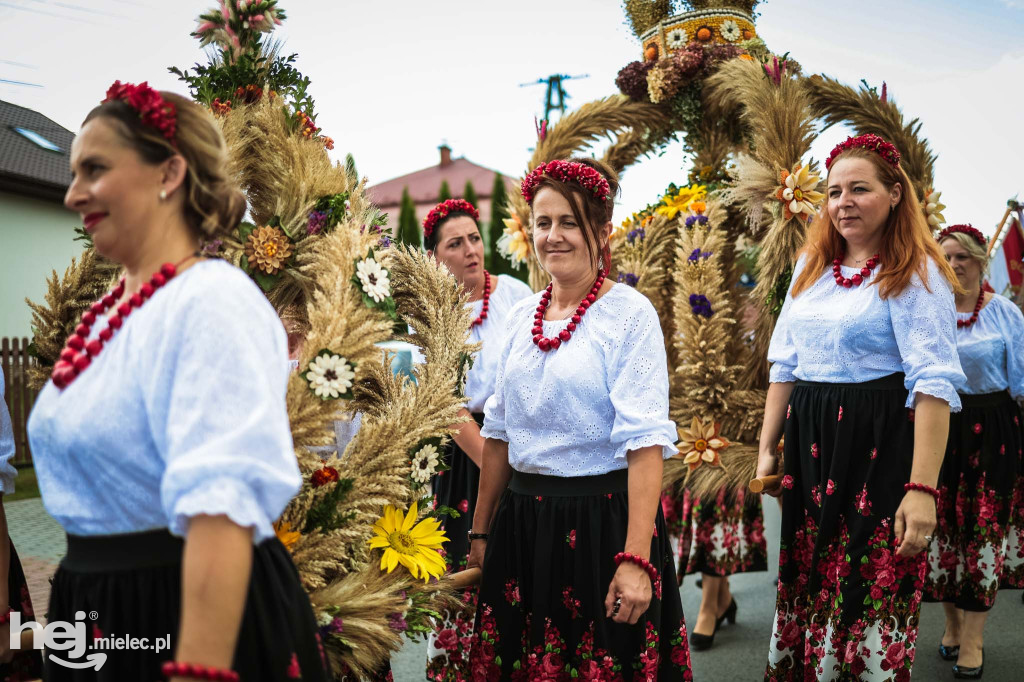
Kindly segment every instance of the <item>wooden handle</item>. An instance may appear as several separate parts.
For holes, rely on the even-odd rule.
[[[451,575],[451,582],[455,589],[463,589],[467,587],[478,585],[481,581],[482,577],[482,570],[478,567],[473,567]]]
[[[748,485],[749,491],[756,494],[761,494],[768,491],[772,491],[780,487],[783,476],[782,474],[776,474],[752,479]]]

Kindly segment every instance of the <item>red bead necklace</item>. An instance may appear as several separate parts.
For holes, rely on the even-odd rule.
[[[553,283],[549,284],[542,295],[540,303],[536,309],[534,326],[532,330],[534,343],[544,352],[558,348],[562,343],[570,340],[572,334],[590,306],[596,301],[597,295],[607,275],[603,270],[599,270],[595,282],[590,291],[581,301],[567,326],[555,337],[547,338],[543,336],[543,324],[545,312],[550,303]]]
[[[481,325],[488,315],[490,293],[491,293],[490,275],[485,269],[483,273],[484,274],[483,301],[481,314],[472,322],[471,327]]]
[[[51,378],[57,388],[63,390],[82,372],[91,364],[91,359],[97,357],[104,345],[122,325],[124,320],[131,312],[132,308],[140,308],[146,300],[153,296],[156,290],[163,286],[177,274],[177,268],[192,258],[200,256],[196,253],[189,256],[176,264],[164,263],[157,272],[124,302],[117,306],[117,311],[108,318],[108,327],[100,331],[97,338],[89,340],[91,329],[97,318],[111,308],[124,295],[125,277],[121,278],[116,286],[99,300],[95,302],[82,314],[81,319],[74,332],[67,340],[51,373]]]
[[[833,272],[835,279],[837,285],[846,288],[859,285],[868,277],[878,264],[880,260],[880,255],[876,254],[868,259],[863,268],[851,278],[847,278],[842,275],[841,268],[843,257],[833,259]]]
[[[957,319],[957,328],[967,328],[974,324],[977,320],[984,301],[984,289],[980,289],[978,298],[974,308],[972,316],[966,320]]]

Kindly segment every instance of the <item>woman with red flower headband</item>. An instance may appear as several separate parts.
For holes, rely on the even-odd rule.
[[[634,669],[637,679],[692,680],[687,636],[679,593],[673,578],[673,558],[659,502],[663,459],[675,455],[676,427],[668,417],[668,371],[660,323],[651,302],[631,287],[606,280],[614,198],[618,185],[614,172],[592,158],[543,163],[524,179],[521,192],[530,205],[535,253],[553,281],[545,290],[520,302],[509,314],[498,361],[494,392],[485,407],[483,462],[468,565],[483,567],[470,662],[474,679],[563,679],[571,667],[583,679],[612,679]]]
[[[449,539],[445,549],[449,572],[466,568],[470,544],[468,538],[477,499],[483,439],[480,435],[485,401],[493,394],[498,358],[507,316],[516,303],[533,294],[528,285],[509,275],[491,276],[484,268],[484,246],[478,225],[479,215],[473,204],[461,199],[451,199],[440,203],[430,211],[423,224],[424,247],[430,255],[449,269],[469,296],[473,319],[470,330],[470,341],[482,344],[466,377],[465,390],[467,404],[460,414],[474,421],[453,425],[458,431],[444,456],[444,462],[449,468],[438,473],[433,480],[434,505],[451,507],[459,512],[459,518],[444,517],[442,527]],[[461,644],[471,633],[475,610],[476,588],[467,588],[461,596],[468,607],[449,613],[428,640],[427,680],[439,681],[471,678],[469,667],[469,647]]]
[[[285,401],[288,374],[286,333],[266,298],[245,272],[221,260],[200,260],[201,241],[234,232],[245,210],[245,199],[228,175],[226,144],[211,114],[185,98],[139,85],[115,83],[104,102],[89,113],[71,148],[72,180],[64,202],[81,216],[98,254],[122,266],[122,276],[112,291],[87,308],[35,404],[27,427],[46,509],[66,530],[68,550],[53,580],[48,620],[81,623],[82,613],[94,613],[89,637],[170,638],[170,649],[107,649],[104,666],[84,669],[73,651],[60,652],[78,668],[64,667],[48,656],[46,680],[281,680],[299,668],[305,681],[329,679],[308,596],[272,524],[301,486]]]
[[[827,160],[827,205],[811,225],[770,343],[768,359],[772,364],[759,449],[757,476],[774,475],[778,466],[776,448],[784,431],[784,469],[781,490],[783,507],[777,607],[765,678],[779,680],[883,679],[904,682],[910,679],[926,563],[926,548],[936,522],[936,486],[951,412],[961,409],[956,389],[964,380],[956,350],[953,289],[959,290],[954,274],[931,235],[895,147],[875,135],[863,135],[839,144]]]
[[[938,651],[945,660],[957,660],[953,676],[965,679],[982,677],[984,623],[1000,589],[1024,589],[1024,480],[1021,476],[1021,413],[1017,401],[1024,399],[1024,315],[1009,299],[983,290],[982,281],[988,261],[986,237],[970,225],[954,225],[943,230],[937,238],[964,291],[956,295],[958,353],[967,381],[957,389],[964,409],[950,418],[950,433],[939,481],[938,525],[930,547],[925,599],[943,602],[947,625]]]

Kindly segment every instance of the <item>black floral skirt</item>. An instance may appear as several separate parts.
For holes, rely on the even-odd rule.
[[[24,572],[13,542],[9,542],[10,557],[8,571],[8,580],[9,608],[13,611],[19,612],[22,624],[35,620],[35,614]],[[9,663],[0,664],[0,682],[14,682],[24,680],[35,680],[42,677],[43,665],[40,651],[36,649],[27,649],[17,653]]]
[[[961,395],[962,412],[951,415],[950,433],[939,481],[938,524],[929,549],[929,569],[926,582],[925,600],[951,602],[958,608],[974,611],[986,611],[993,606],[999,588],[1023,587],[1014,583],[1014,569],[1024,565],[1024,561],[1014,562],[1016,551],[1010,548],[1021,460],[1021,414],[1017,404],[1006,391],[981,395]]]
[[[183,541],[162,530],[148,532],[107,536],[68,536],[68,551],[54,577],[48,616],[49,621],[81,622],[86,635],[85,652],[53,651],[60,659],[81,665],[89,656],[106,655],[101,668],[71,668],[46,658],[46,681],[88,681],[161,680],[161,663],[173,659],[179,627]],[[246,682],[288,680],[327,682],[329,675],[310,602],[286,549],[275,537],[254,546],[251,579],[232,669]],[[117,640],[129,641],[134,638],[137,648],[119,648]]]
[[[687,636],[679,593],[672,580],[656,585],[649,608],[636,625],[615,623],[605,616],[604,600],[616,568],[613,557],[625,547],[628,520],[627,469],[599,476],[568,478],[514,472],[509,487],[500,500],[488,541],[471,655],[472,680],[662,680],[692,680]],[[663,516],[659,509],[649,558],[663,576],[673,574],[673,560]]]
[[[449,539],[445,546],[445,557],[449,572],[461,571],[466,567],[469,549],[467,533],[471,529],[479,485],[479,468],[455,442],[451,441],[445,455],[444,463],[450,468],[440,473],[433,479],[434,507],[447,506],[459,512],[457,519],[447,516],[442,519],[442,528]],[[444,612],[442,620],[428,638],[426,677],[433,682],[469,680],[469,653],[478,589],[470,586],[458,595],[466,607],[454,612]],[[484,418],[483,414],[473,413],[474,419],[482,426]]]
[[[731,496],[723,486],[715,497],[704,500],[685,490],[681,499],[672,500],[670,505],[676,513],[674,519],[666,518],[671,535],[678,538],[678,584],[687,574],[700,573],[715,576],[728,576],[745,572],[767,571],[767,546],[764,532],[761,496],[750,494],[744,489]],[[663,497],[663,510],[668,506]]]
[[[925,551],[910,559],[896,557],[893,526],[895,513],[904,496],[913,460],[913,412],[905,408],[907,394],[902,373],[859,384],[827,384],[798,381],[791,394],[785,426],[782,529],[777,604],[765,680],[864,680],[907,682],[910,678],[926,564]]]

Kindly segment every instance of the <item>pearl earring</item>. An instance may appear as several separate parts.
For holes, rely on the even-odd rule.
[[[161,189],[159,193],[159,196],[160,200],[166,200],[167,196],[166,190],[165,189]]]

